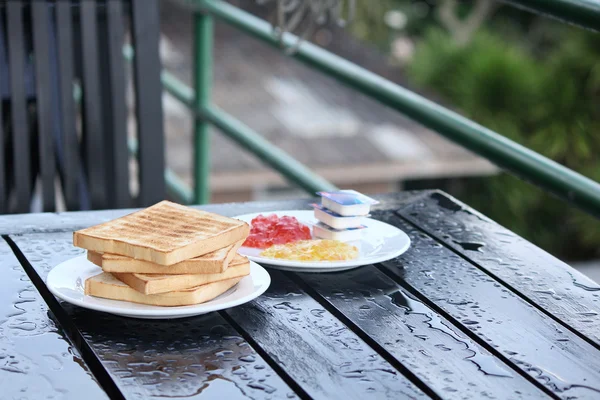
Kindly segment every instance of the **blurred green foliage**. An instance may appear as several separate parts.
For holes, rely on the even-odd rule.
[[[406,25],[402,31],[407,34],[412,35],[420,35],[432,25],[436,23],[433,13],[434,7],[431,6],[427,0],[376,0],[372,1],[360,0],[356,2],[355,17],[347,28],[356,36],[362,40],[373,44],[384,51],[389,50],[390,42],[398,31],[385,24],[385,16],[388,11],[399,11],[406,16]],[[428,0],[434,4],[437,0]]]
[[[600,35],[506,6],[499,8],[476,32],[467,45],[459,46],[454,42],[451,34],[443,29],[437,13],[441,0],[379,0],[375,1],[358,1],[356,18],[348,28],[357,36],[388,52],[395,37],[411,38],[416,43],[416,50],[405,72],[418,89],[433,94],[447,106],[491,129],[595,180],[600,181]],[[563,259],[587,259],[600,256],[600,221],[508,174],[493,177],[461,180],[452,193],[496,221]],[[404,29],[394,30],[385,23],[386,13],[391,10],[401,11],[408,18]],[[472,9],[473,2],[459,2],[458,16],[463,19]]]
[[[509,40],[501,33],[490,28],[480,29],[466,46],[456,46],[448,34],[439,28],[430,27],[419,41],[408,73],[417,85],[435,92],[452,107],[464,115],[524,145],[596,180],[600,178],[600,35],[552,22],[536,24],[535,36],[530,38],[524,30],[520,42]],[[534,187],[513,177],[503,174],[492,178],[467,180],[458,196],[490,217],[558,256],[569,259],[583,259],[598,256],[600,247],[600,222],[553,198]]]

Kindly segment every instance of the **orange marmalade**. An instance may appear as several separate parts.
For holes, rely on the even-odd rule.
[[[335,240],[304,240],[296,242],[280,245],[275,245],[261,252],[261,256],[269,258],[285,259],[296,261],[340,261],[351,260],[357,258],[359,254],[357,247]]]
[[[251,227],[250,234],[242,246],[263,249],[268,248],[275,245],[311,239],[311,231],[309,227],[302,224],[294,217],[288,216],[278,217],[275,213],[267,216],[261,215],[254,218],[251,222]]]

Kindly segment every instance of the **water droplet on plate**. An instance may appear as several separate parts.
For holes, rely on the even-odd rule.
[[[241,361],[250,363],[255,361],[257,359],[253,356],[251,355],[247,355],[245,356],[240,356],[238,359]]]

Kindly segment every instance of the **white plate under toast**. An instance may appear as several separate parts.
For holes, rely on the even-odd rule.
[[[386,261],[397,257],[406,251],[410,245],[410,238],[402,230],[389,224],[374,219],[366,218],[363,224],[368,228],[364,230],[360,241],[348,242],[359,248],[359,257],[353,260],[332,262],[328,261],[310,262],[268,258],[260,256],[261,249],[242,247],[237,251],[251,260],[276,269],[299,272],[335,272]],[[314,216],[314,212],[306,210],[290,210],[288,211],[278,211],[247,214],[235,217],[250,224],[252,219],[261,214],[265,216],[275,214],[279,216],[294,216],[302,223],[311,227],[318,222]]]
[[[86,279],[102,272],[101,268],[88,261],[85,255],[65,261],[53,268],[49,273],[46,280],[47,288],[57,297],[65,301],[81,307],[128,317],[147,319],[170,319],[194,316],[237,306],[247,302],[263,294],[269,286],[271,281],[269,274],[264,268],[254,262],[250,262],[250,275],[246,276],[236,285],[213,300],[197,305],[169,307],[147,305],[88,296],[84,294],[84,283]]]

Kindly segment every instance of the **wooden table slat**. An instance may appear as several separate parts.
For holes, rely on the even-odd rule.
[[[376,217],[403,229],[411,237],[412,248],[400,258],[384,263],[387,269],[397,277],[400,284],[409,286],[460,324],[462,328],[479,337],[516,367],[529,374],[561,398],[586,397],[600,396],[600,352],[592,345],[558,324],[482,271],[433,239],[390,212]]]
[[[135,52],[135,56],[133,60],[133,71],[134,83],[136,87],[135,105],[137,128],[139,177],[139,186],[138,205],[143,206],[149,206],[163,199],[166,192],[164,179],[156,179],[163,176],[165,165],[165,141],[162,105],[161,62],[158,47],[160,41],[158,29],[150,29],[160,24],[158,0],[130,0],[132,9],[130,34]]]
[[[31,152],[30,126],[27,105],[27,89],[25,73],[29,71],[26,68],[26,55],[24,35],[23,10],[20,2],[7,2],[6,11],[8,38],[8,52],[9,66],[11,117],[10,124],[12,147],[8,164],[13,166],[8,171],[11,176],[17,199],[16,206],[16,211],[25,213],[29,211],[32,189]]]
[[[8,201],[7,194],[7,186],[5,168],[6,163],[5,158],[5,139],[0,140],[0,214],[3,214],[7,212],[7,205]],[[0,138],[5,138],[6,136],[5,129],[5,123],[4,121],[8,118],[4,115],[4,111],[3,107],[0,107]],[[2,80],[0,80],[0,92],[8,91],[8,88],[4,87]],[[0,21],[0,29],[4,30],[4,25],[3,21]],[[2,72],[0,69],[0,73]]]
[[[10,115],[4,115],[5,111],[4,107],[0,107],[0,138],[4,139],[0,140],[0,214],[3,214],[7,212],[8,195],[7,182],[5,168],[6,164],[5,155],[5,137],[7,137],[7,129],[5,128],[6,122],[11,120]],[[0,62],[2,66],[0,69],[0,73],[7,74],[7,56],[5,50],[6,43],[0,51]],[[0,93],[8,93],[10,84],[3,79],[0,79]],[[0,19],[0,32],[5,32],[6,21],[4,19]],[[5,43],[7,39],[3,39]]]
[[[50,53],[50,38],[52,34],[50,27],[50,14],[48,6],[45,2],[35,2],[31,4],[32,12],[33,41],[35,56],[35,73],[38,141],[39,176],[41,185],[43,211],[55,211],[55,156],[54,129],[56,129],[53,105],[55,96],[52,85],[52,71]]]
[[[129,190],[129,154],[127,142],[127,117],[126,90],[127,86],[125,64],[123,53],[123,46],[125,38],[125,20],[123,10],[123,2],[119,0],[109,0],[106,5],[106,15],[102,15],[99,21],[99,51],[103,55],[100,59],[101,66],[100,71],[101,81],[106,83],[101,87],[103,106],[103,117],[106,122],[104,135],[106,160],[105,164],[107,180],[111,183],[111,189],[108,195],[108,203],[111,208],[123,208],[132,206],[131,196]]]
[[[0,382],[1,392],[0,397],[5,399],[38,398],[67,398],[108,399],[107,395],[92,376],[88,367],[75,349],[50,317],[46,304],[38,293],[6,242],[0,238],[0,267],[2,274],[0,281]]]
[[[423,197],[421,201],[417,201],[398,210],[398,214],[410,221],[426,232],[444,243],[491,275],[504,282],[518,293],[565,325],[578,332],[600,348],[600,286],[576,270],[503,227],[471,210],[465,205],[439,191]]]
[[[280,272],[271,270],[272,284],[266,293],[252,302],[226,311],[231,318],[295,380],[310,397],[323,399],[342,398],[346,399],[385,398],[399,397],[406,398],[429,398],[355,334],[327,311],[318,303]]]
[[[295,394],[285,383],[230,325],[217,313],[180,320],[144,320],[125,318],[83,309],[61,302],[61,306],[104,367],[108,372],[125,398],[175,397],[216,398],[239,399],[244,398],[263,399],[296,398]],[[60,233],[34,234],[11,237],[37,274],[44,280],[51,267],[84,252],[72,246],[72,235],[69,231]]]
[[[73,91],[75,61],[74,52],[72,5],[68,2],[59,2],[55,4],[56,27],[56,39],[59,76],[60,116],[62,140],[62,164],[61,179],[66,206],[68,210],[79,209],[78,188],[77,180],[82,170],[80,158],[79,140],[77,136],[76,121],[76,106]]]
[[[426,383],[441,397],[447,399],[462,399],[467,392],[476,398],[492,397],[501,399],[526,398],[548,398],[543,392],[500,360],[490,354],[474,341],[462,334],[456,326],[411,296],[388,277],[374,267],[369,266],[337,274],[298,274],[299,278],[312,288],[351,323],[364,332],[414,374]]]
[[[105,121],[103,117],[102,84],[100,77],[100,71],[97,8],[96,0],[88,0],[80,3],[80,23],[76,26],[80,32],[75,33],[76,47],[81,63],[83,98],[82,106],[83,120],[83,137],[86,166],[85,170],[89,185],[92,208],[100,209],[108,207],[107,197],[109,188],[105,168],[105,160],[106,156],[104,143]]]

